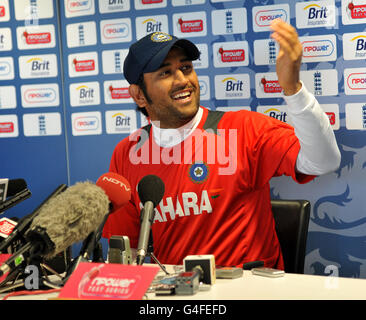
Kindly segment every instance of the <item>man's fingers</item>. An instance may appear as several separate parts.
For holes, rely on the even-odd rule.
[[[281,38],[288,42],[290,46],[296,46],[299,42],[298,36],[295,28],[290,25],[279,19],[275,19],[271,24],[271,28],[273,32],[273,34],[277,34],[281,36]]]

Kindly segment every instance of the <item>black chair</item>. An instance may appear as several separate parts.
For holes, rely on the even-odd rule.
[[[285,272],[303,274],[304,272],[304,266],[306,246],[311,205],[309,201],[305,200],[271,200],[272,209],[275,222],[275,227],[282,251],[284,260]]]

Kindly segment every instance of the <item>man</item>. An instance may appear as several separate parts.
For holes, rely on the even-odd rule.
[[[335,170],[340,164],[340,155],[329,120],[314,97],[308,92],[299,78],[302,50],[296,31],[291,25],[277,19],[272,25],[272,37],[281,45],[277,60],[277,74],[294,128],[283,122],[255,112],[246,111],[232,112],[215,112],[200,106],[199,83],[191,62],[199,57],[199,50],[190,41],[159,33],[148,35],[132,45],[124,64],[124,75],[130,84],[129,91],[136,104],[152,120],[150,124],[119,143],[114,150],[109,170],[119,173],[129,181],[134,191],[130,202],[120,210],[111,215],[104,229],[104,236],[129,235],[132,247],[136,249],[139,235],[141,205],[136,188],[141,178],[149,174],[158,175],[165,183],[165,194],[156,211],[152,228],[154,253],[162,264],[182,264],[183,257],[193,254],[214,254],[217,265],[241,267],[246,262],[262,260],[267,267],[284,268],[280,246],[277,238],[271,209],[269,180],[274,176],[286,174],[301,184],[310,181],[316,176]]]

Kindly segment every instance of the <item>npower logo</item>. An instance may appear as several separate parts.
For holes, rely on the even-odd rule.
[[[240,62],[245,60],[245,51],[242,49],[237,49],[225,50],[221,47],[218,51],[221,58],[221,62],[225,62],[223,63],[230,62]]]
[[[347,7],[347,11],[350,15],[352,19],[362,19],[366,18],[366,4],[358,5],[354,5],[353,2],[350,2]]]
[[[349,89],[354,90],[362,90],[366,89],[366,72],[361,72],[363,73],[350,73],[347,78],[347,84]]]
[[[109,92],[112,99],[130,99],[131,97],[129,93],[129,88],[127,87],[116,88],[111,85],[109,87]]]
[[[288,18],[287,13],[284,9],[278,8],[279,9],[266,10],[262,10],[257,12],[254,19],[255,23],[258,27],[269,27],[272,21],[279,18],[285,21],[287,21]]]
[[[6,13],[6,9],[5,6],[0,6],[0,18],[5,17]]]
[[[203,20],[201,19],[190,20],[186,20],[186,21],[181,18],[179,20],[178,18],[178,23],[180,30],[180,32],[184,33],[201,32],[203,31],[204,25]]]
[[[37,44],[46,44],[51,43],[51,34],[50,32],[38,33],[29,33],[25,31],[23,34],[23,38],[26,43],[26,44],[30,45]]]
[[[24,95],[24,99],[27,103],[32,104],[45,103],[49,102],[50,103],[55,101],[57,97],[56,91],[52,88],[40,88],[36,89],[29,89],[25,90]]]
[[[307,58],[314,57],[319,57],[330,56],[333,54],[335,47],[334,49],[334,45],[331,40],[323,39],[325,40],[304,41],[302,42],[303,50],[303,56]]]
[[[14,131],[14,123],[12,122],[0,122],[0,134],[3,133],[13,133]]]
[[[12,70],[10,63],[6,61],[0,61],[0,76],[5,76],[10,74]]]
[[[162,0],[141,0],[142,4],[146,5],[151,4],[161,3],[164,1]]]
[[[263,77],[260,82],[264,92],[267,93],[279,93],[282,91],[282,87],[279,84],[278,80],[268,80]]]
[[[67,0],[66,7],[68,11],[73,13],[75,12],[86,11],[91,9],[92,5],[92,0]]]
[[[73,61],[73,65],[75,69],[76,72],[83,72],[94,71],[95,69],[95,61],[94,59],[80,60],[74,59]]]
[[[80,117],[76,117],[73,122],[73,128],[77,131],[94,131],[98,129],[100,125],[99,123],[99,119],[95,116],[78,116]]]
[[[104,25],[103,30],[103,34],[106,39],[126,38],[127,37],[129,36],[129,26],[125,23],[115,23],[113,24],[108,24]]]

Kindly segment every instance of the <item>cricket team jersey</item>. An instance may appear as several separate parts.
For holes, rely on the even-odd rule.
[[[140,213],[142,206],[137,191],[137,185],[144,176],[153,174],[161,178],[166,186],[163,198],[155,210],[155,216],[152,231],[154,253],[160,262],[166,264],[182,264],[186,255],[213,254],[217,266],[241,266],[246,262],[261,260],[269,267],[284,268],[281,250],[275,230],[274,220],[271,210],[269,181],[273,176],[286,175],[291,176],[296,182],[303,183],[310,181],[314,177],[295,173],[296,160],[300,145],[292,126],[262,114],[245,110],[233,112],[210,111],[201,107],[204,113],[197,127],[185,140],[172,147],[163,148],[156,144],[152,134],[154,127],[148,125],[121,141],[115,148],[110,165],[110,170],[123,176],[130,182],[132,193],[130,202],[122,208],[110,215],[103,231],[103,236],[109,238],[114,235],[126,235],[130,238],[131,247],[137,248],[140,224]]]

